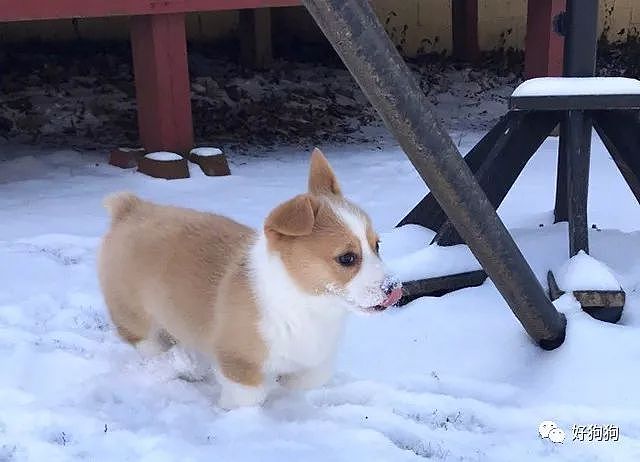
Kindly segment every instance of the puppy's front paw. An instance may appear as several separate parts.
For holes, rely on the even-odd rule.
[[[219,380],[221,387],[221,392],[218,404],[222,409],[229,410],[242,407],[259,406],[265,401],[267,394],[266,388],[262,385],[256,386],[251,386],[245,385],[223,378]]]

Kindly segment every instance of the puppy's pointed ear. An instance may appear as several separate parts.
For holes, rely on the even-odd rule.
[[[304,194],[296,197],[278,206],[270,213],[265,222],[264,228],[267,235],[274,234],[284,236],[297,237],[311,234],[315,221],[315,217],[319,205],[311,196]]]
[[[320,195],[335,195],[340,196],[342,195],[341,190],[336,177],[328,161],[322,152],[317,147],[312,151],[309,174],[308,189],[311,194]]]

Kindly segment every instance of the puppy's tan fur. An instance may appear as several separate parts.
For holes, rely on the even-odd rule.
[[[248,283],[246,263],[247,244],[254,236],[254,232],[249,228],[224,217],[176,207],[156,205],[125,193],[109,197],[105,203],[112,216],[112,227],[106,235],[99,257],[99,278],[112,319],[122,337],[132,344],[160,335],[165,331],[184,345],[216,356],[225,374],[231,379],[250,385],[259,383],[261,379],[259,366],[265,356],[265,347],[257,330],[257,309]]]

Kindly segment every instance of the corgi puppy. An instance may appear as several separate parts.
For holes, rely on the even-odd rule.
[[[293,389],[307,389],[323,385],[331,376],[333,362],[347,311],[376,312],[396,304],[402,295],[400,286],[390,282],[378,253],[378,237],[367,214],[343,196],[334,172],[321,152],[317,148],[312,153],[307,192],[278,205],[268,216],[262,230],[256,231],[222,216],[148,202],[126,192],[108,196],[104,203],[112,217],[111,227],[103,239],[98,260],[100,285],[112,320],[121,338],[147,353],[161,353],[176,344],[204,355],[213,362],[221,388],[219,404],[224,409],[261,404],[276,384]]]

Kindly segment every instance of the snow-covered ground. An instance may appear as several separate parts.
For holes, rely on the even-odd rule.
[[[191,179],[167,182],[108,166],[100,155],[1,147],[0,160],[0,462],[113,461],[405,461],[427,459],[465,461],[640,461],[640,299],[636,290],[640,281],[640,209],[598,140],[593,151],[590,212],[592,255],[607,265],[627,292],[627,304],[619,325],[600,323],[582,312],[570,294],[555,302],[568,318],[567,340],[557,351],[543,352],[530,341],[491,282],[437,298],[422,298],[403,308],[350,319],[334,379],[324,388],[299,395],[277,396],[263,408],[223,412],[215,407],[216,384],[185,382],[168,363],[146,362],[114,335],[96,281],[95,252],[108,220],[100,202],[105,194],[124,188],[149,199],[223,213],[257,227],[272,206],[305,188],[308,154],[287,147],[265,155],[231,155],[232,177],[206,178],[193,167]],[[369,211],[383,237],[384,257],[412,274],[435,272],[470,258],[464,248],[431,250],[419,258],[409,255],[422,250],[433,233],[413,227],[393,231],[393,227],[426,191],[400,149],[388,138],[379,145],[322,146],[336,170],[346,193]],[[567,260],[566,224],[552,225],[557,139],[549,139],[527,168],[499,211],[542,282],[548,269],[560,270]],[[572,425],[618,425],[619,442],[573,442]],[[551,419],[567,434],[563,445],[539,437],[538,425]],[[481,134],[453,134],[465,152]]]

